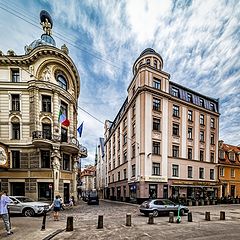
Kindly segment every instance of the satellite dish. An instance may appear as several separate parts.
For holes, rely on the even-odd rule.
[[[53,25],[53,23],[52,19],[50,15],[47,11],[43,10],[40,12],[40,20],[41,22],[45,22],[45,19],[48,19],[48,21],[51,25],[51,29]]]

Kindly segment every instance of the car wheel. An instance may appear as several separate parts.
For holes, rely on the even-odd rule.
[[[25,209],[23,213],[25,217],[33,217],[35,214],[34,210],[30,208],[26,208],[28,209]]]
[[[180,214],[181,216],[185,215],[185,213],[184,209],[180,209]]]
[[[152,215],[153,213],[153,217],[157,217],[159,215],[158,210],[153,210]]]

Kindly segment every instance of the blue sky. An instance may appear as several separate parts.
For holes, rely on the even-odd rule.
[[[8,49],[12,49],[19,55],[24,54],[24,46],[39,38],[42,33],[39,18],[40,11],[44,9],[49,12],[53,20],[53,36],[59,48],[64,42],[70,50],[70,55],[76,64],[81,78],[81,89],[79,101],[79,106],[87,111],[103,122],[107,119],[113,120],[127,95],[127,88],[132,78],[132,65],[141,52],[146,48],[151,47],[162,56],[164,63],[163,70],[171,74],[171,80],[213,98],[220,98],[220,138],[226,143],[236,145],[240,144],[240,60],[240,2],[232,0],[185,1],[149,0],[81,0],[34,0],[0,0],[0,50],[6,53]],[[80,109],[78,118],[79,124],[84,121],[83,135],[79,142],[88,148],[89,156],[82,164],[93,163],[97,141],[104,133],[104,125]]]

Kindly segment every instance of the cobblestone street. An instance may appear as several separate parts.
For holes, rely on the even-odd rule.
[[[147,224],[148,218],[138,212],[138,205],[106,201],[100,201],[100,205],[89,205],[81,201],[78,206],[61,212],[60,222],[54,222],[50,213],[47,217],[46,230],[41,232],[42,217],[38,217],[28,218],[16,216],[11,218],[14,234],[7,239],[33,239],[40,240],[59,229],[64,229],[66,225],[67,216],[74,216],[74,232],[62,232],[51,239],[57,240],[64,239],[152,239],[228,239],[239,239],[240,233],[239,225],[240,223],[240,205],[226,205],[206,206],[190,207],[193,217],[193,222],[187,222],[187,216],[183,216],[180,224],[175,223],[171,224],[168,221],[168,216],[158,217],[154,219],[154,225]],[[104,229],[97,229],[98,215],[104,215]],[[132,218],[132,227],[126,227],[126,214],[131,212]],[[205,211],[211,211],[211,221],[205,221]],[[220,211],[226,211],[226,221],[220,221]],[[5,235],[3,228],[3,223],[0,226],[0,238],[2,239]]]

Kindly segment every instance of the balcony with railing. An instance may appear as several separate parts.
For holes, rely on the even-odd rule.
[[[37,147],[48,147],[52,145],[53,136],[51,132],[37,131],[33,131],[32,134],[32,140],[33,144]]]
[[[66,151],[73,154],[77,154],[79,153],[81,154],[81,158],[83,158],[87,157],[87,148],[81,145],[77,139],[78,138],[72,137],[61,136],[61,149],[64,151]]]

